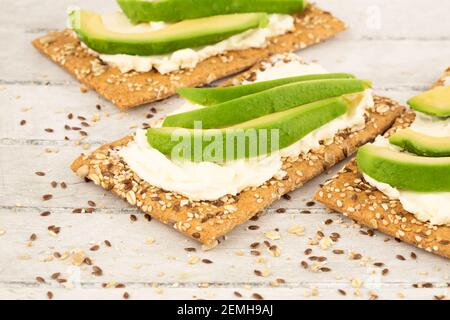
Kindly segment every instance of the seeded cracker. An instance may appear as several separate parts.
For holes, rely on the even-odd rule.
[[[414,215],[404,210],[400,202],[396,200],[391,200],[379,191],[363,181],[362,175],[358,172],[355,159],[335,177],[326,183],[320,191],[315,195],[316,199],[334,210],[338,211],[362,224],[380,231],[432,253],[445,257],[450,259],[450,226],[434,226],[418,221]],[[414,112],[408,111],[401,118],[397,119],[393,127],[386,135],[392,134],[398,129],[410,126],[416,117]],[[450,76],[450,68],[448,68],[440,79],[432,86],[434,87],[442,85],[446,76]]]
[[[347,130],[339,133],[335,138],[333,143],[305,155],[298,159],[283,159],[283,170],[287,172],[286,178],[282,180],[273,179],[258,188],[248,188],[236,196],[228,196],[215,201],[191,202],[184,197],[152,186],[139,178],[117,155],[116,148],[125,145],[133,139],[129,136],[110,144],[103,146],[89,155],[81,155],[72,165],[72,170],[79,176],[90,180],[126,200],[132,205],[140,208],[143,212],[160,221],[173,227],[180,232],[202,243],[208,248],[214,247],[221,238],[237,226],[245,222],[269,206],[283,195],[300,187],[354,152],[356,148],[370,141],[390,128],[396,119],[404,112],[404,108],[390,99],[381,97],[375,97],[375,107],[367,113],[365,129],[352,133]],[[248,77],[252,71],[248,71],[244,77]]]
[[[291,52],[318,43],[331,37],[345,29],[345,24],[327,12],[311,5],[304,13],[296,15],[296,30],[284,35],[272,38],[267,48],[232,51],[223,55],[210,58],[198,64],[194,70],[185,70],[162,75],[156,71],[142,73],[134,72],[123,74],[116,68],[105,65],[97,58],[82,48],[79,41],[70,30],[54,32],[33,41],[33,45],[41,52],[72,74],[84,85],[92,88],[102,96],[116,104],[120,109],[125,110],[167,98],[174,95],[177,87],[190,87],[206,85],[214,81],[234,74],[248,68],[271,55],[277,53]]]

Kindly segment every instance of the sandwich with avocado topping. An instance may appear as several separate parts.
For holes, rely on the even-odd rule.
[[[225,234],[266,208],[283,195],[301,186],[348,156],[358,147],[387,130],[404,109],[389,99],[373,96],[370,82],[347,73],[329,73],[318,64],[306,64],[294,55],[280,55],[263,62],[249,71],[231,80],[234,86],[207,89],[193,88],[180,90],[180,95],[187,97],[182,107],[147,129],[138,129],[133,135],[102,147],[90,154],[79,157],[72,165],[72,170],[79,176],[90,180],[121,197],[144,212],[209,247],[216,245]]]
[[[334,179],[326,184],[316,195],[316,199],[354,219],[358,222],[374,228],[433,253],[450,258],[450,214],[448,210],[450,201],[450,79],[446,73],[430,90],[409,99],[408,103],[412,110],[399,119],[387,136],[377,138],[374,143],[365,145],[358,150],[356,161],[351,163]],[[337,199],[332,192],[339,188],[344,196]]]
[[[157,1],[135,0],[118,0],[123,12],[104,14],[72,7],[68,11],[68,29],[62,32],[53,32],[33,42],[34,46],[74,75],[84,84],[92,88],[122,109],[127,109],[173,96],[178,88],[202,86],[247,68],[272,54],[297,50],[324,40],[343,30],[344,26],[342,22],[304,0],[255,0],[250,2],[246,0],[209,1],[203,0],[167,0]]]

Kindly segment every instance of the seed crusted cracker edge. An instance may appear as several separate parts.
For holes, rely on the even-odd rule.
[[[429,252],[445,257],[450,259],[450,226],[435,226],[418,221],[413,214],[406,211],[398,200],[391,200],[381,192],[364,182],[363,175],[357,171],[356,160],[352,160],[338,175],[327,182],[315,195],[315,199],[332,209],[345,215],[359,223],[378,230]],[[414,112],[408,111],[401,118],[397,119],[394,125],[386,134],[387,136],[402,128],[409,127],[416,117]],[[433,87],[442,86],[444,78],[450,75],[450,67],[444,73],[441,79],[435,83]]]
[[[266,208],[282,196],[302,186],[307,182],[344,159],[356,150],[358,146],[372,140],[377,136],[385,132],[404,111],[404,107],[387,98],[375,97],[376,104],[374,108],[367,113],[365,129],[353,133],[346,131],[341,132],[335,137],[333,142],[297,159],[284,159],[282,168],[288,173],[283,180],[272,179],[260,187],[246,189],[237,196],[227,196],[218,201],[198,202],[190,202],[185,197],[154,187],[142,180],[122,161],[115,154],[114,148],[126,145],[133,137],[128,137],[101,147],[89,155],[82,155],[72,164],[71,168],[77,175],[88,179],[119,196],[140,209],[146,214],[166,224],[172,225],[175,229],[211,248],[218,244],[221,237],[225,235],[237,226],[245,222]]]
[[[163,75],[154,70],[146,73],[130,72],[123,75],[118,68],[107,66],[81,46],[79,41],[73,34],[71,30],[53,32],[32,42],[39,51],[64,68],[86,86],[92,88],[103,97],[117,105],[120,109],[125,110],[167,98],[176,94],[176,89],[180,87],[190,87],[206,85],[217,80],[237,73],[274,54],[294,51],[318,43],[331,37],[345,29],[345,24],[329,13],[311,5],[305,12],[295,15],[295,31],[284,35],[272,38],[267,48],[232,51],[226,54],[210,58],[200,63],[192,70],[184,70]]]

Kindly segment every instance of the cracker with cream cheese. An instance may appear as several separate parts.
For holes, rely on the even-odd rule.
[[[155,187],[140,178],[120,157],[117,152],[118,148],[125,146],[133,140],[132,136],[126,137],[120,140],[104,146],[87,155],[82,155],[73,163],[71,168],[78,176],[89,179],[98,185],[124,199],[141,210],[148,217],[152,217],[171,226],[178,231],[202,243],[207,247],[213,247],[228,233],[237,226],[247,221],[268,207],[282,196],[298,188],[352,154],[358,147],[370,141],[390,128],[394,122],[406,109],[388,98],[374,97],[375,105],[366,112],[366,123],[363,129],[353,132],[349,129],[340,131],[331,142],[323,144],[318,148],[295,159],[290,158],[283,159],[283,169],[287,174],[282,178],[276,176],[259,187],[245,189],[236,196],[227,196],[215,201],[191,201],[184,196]],[[234,80],[238,82],[251,77],[256,70],[252,70]],[[260,69],[265,64],[261,62]]]
[[[74,76],[84,85],[94,90],[106,99],[111,101],[121,109],[126,110],[145,104],[165,99],[176,94],[176,89],[180,87],[191,87],[207,85],[216,80],[235,74],[252,66],[273,54],[289,52],[304,48],[319,43],[346,29],[344,23],[334,17],[329,13],[311,5],[303,13],[295,15],[295,31],[270,39],[269,44],[266,48],[231,51],[219,56],[209,58],[201,62],[193,70],[183,70],[163,75],[154,70],[147,72],[137,72],[121,73],[119,69],[105,64],[81,46],[80,41],[73,34],[71,30],[50,33],[33,41],[34,46],[53,61],[61,66]]]
[[[412,214],[406,211],[398,200],[391,200],[381,192],[364,181],[362,174],[357,169],[356,161],[353,160],[335,177],[328,181],[315,196],[316,200],[354,220],[358,223],[377,230],[432,253],[445,257],[450,259],[450,226],[441,225],[435,226],[420,221]],[[389,136],[399,129],[409,127],[414,121],[416,116],[414,112],[408,111],[401,117],[397,119],[394,125],[385,135]],[[450,68],[448,68],[441,77],[432,87],[443,86],[446,77],[450,76]]]

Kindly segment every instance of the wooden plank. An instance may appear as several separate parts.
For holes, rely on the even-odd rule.
[[[255,221],[249,222],[239,227],[220,245],[214,250],[203,252],[195,242],[186,239],[156,221],[148,222],[140,216],[133,224],[127,215],[105,213],[85,214],[73,214],[64,210],[60,210],[47,217],[39,217],[34,210],[24,209],[10,210],[0,209],[0,228],[6,232],[0,238],[2,253],[0,257],[0,283],[13,283],[36,284],[36,277],[42,277],[50,284],[56,282],[50,278],[53,273],[61,272],[61,278],[77,277],[73,280],[89,286],[98,286],[104,282],[116,281],[122,283],[140,284],[159,283],[166,288],[177,284],[181,287],[192,287],[204,282],[221,287],[248,285],[269,288],[273,279],[284,278],[286,287],[311,286],[333,287],[337,284],[349,284],[350,277],[360,279],[366,288],[390,286],[409,287],[414,283],[431,283],[438,289],[446,288],[448,280],[449,261],[400,243],[375,232],[373,237],[360,235],[361,228],[347,219],[343,220],[336,214],[300,214],[290,211],[283,214],[272,212]],[[84,264],[79,267],[73,265],[73,254],[63,260],[55,258],[47,261],[56,252],[63,253],[81,249],[92,261],[93,265],[99,266],[103,271],[103,276],[92,276],[92,267]],[[318,229],[327,236],[339,232],[340,238],[331,248],[325,249],[311,242],[317,239]],[[327,257],[322,266],[330,268],[331,272],[314,272],[301,266],[301,261],[306,261],[310,267],[315,263],[308,258],[313,256]],[[289,233],[288,229],[294,225],[305,225],[305,235],[300,236]],[[274,257],[262,242],[268,241],[280,249],[280,256]],[[271,240],[264,236],[266,231],[279,229],[280,240]],[[47,228],[51,225],[61,227],[58,235],[50,235]],[[350,251],[362,255],[359,259],[349,260]],[[190,258],[209,259],[212,263],[193,262]],[[257,276],[254,271],[269,272],[267,277]],[[333,249],[343,249],[345,254],[333,254]],[[259,230],[249,230],[249,225],[259,225]],[[196,248],[197,252],[185,252],[186,247]],[[30,235],[36,234],[36,240],[29,244]],[[259,247],[252,249],[250,245],[256,242],[261,243]],[[260,256],[251,255],[251,250],[260,251]],[[385,263],[383,267],[374,267],[375,262]],[[390,272],[382,277],[381,271],[386,268]],[[100,245],[97,251],[89,250],[95,245]],[[306,256],[304,251],[309,248],[313,251]],[[410,258],[411,251],[415,253],[418,258]],[[105,245],[104,240],[110,241],[111,247]],[[333,220],[330,225],[323,222],[329,219]],[[398,260],[397,255],[403,256],[406,260]],[[33,221],[32,225],[23,221]]]
[[[129,295],[130,300],[187,300],[191,299],[222,300],[252,300],[254,292],[260,294],[264,299],[283,300],[342,300],[347,299],[366,300],[376,296],[382,300],[393,299],[431,300],[446,293],[444,289],[439,290],[433,289],[417,289],[397,286],[384,288],[376,290],[372,289],[361,289],[358,294],[352,286],[336,285],[332,288],[314,287],[278,288],[245,288],[232,286],[225,288],[168,288],[153,288],[149,285],[143,288],[106,289],[92,288],[67,290],[59,288],[10,286],[0,287],[0,296],[6,299],[47,299],[47,292],[51,291],[54,300],[121,300],[126,291]],[[346,296],[339,293],[338,289],[345,290]],[[241,294],[242,298],[236,297],[235,292]]]

